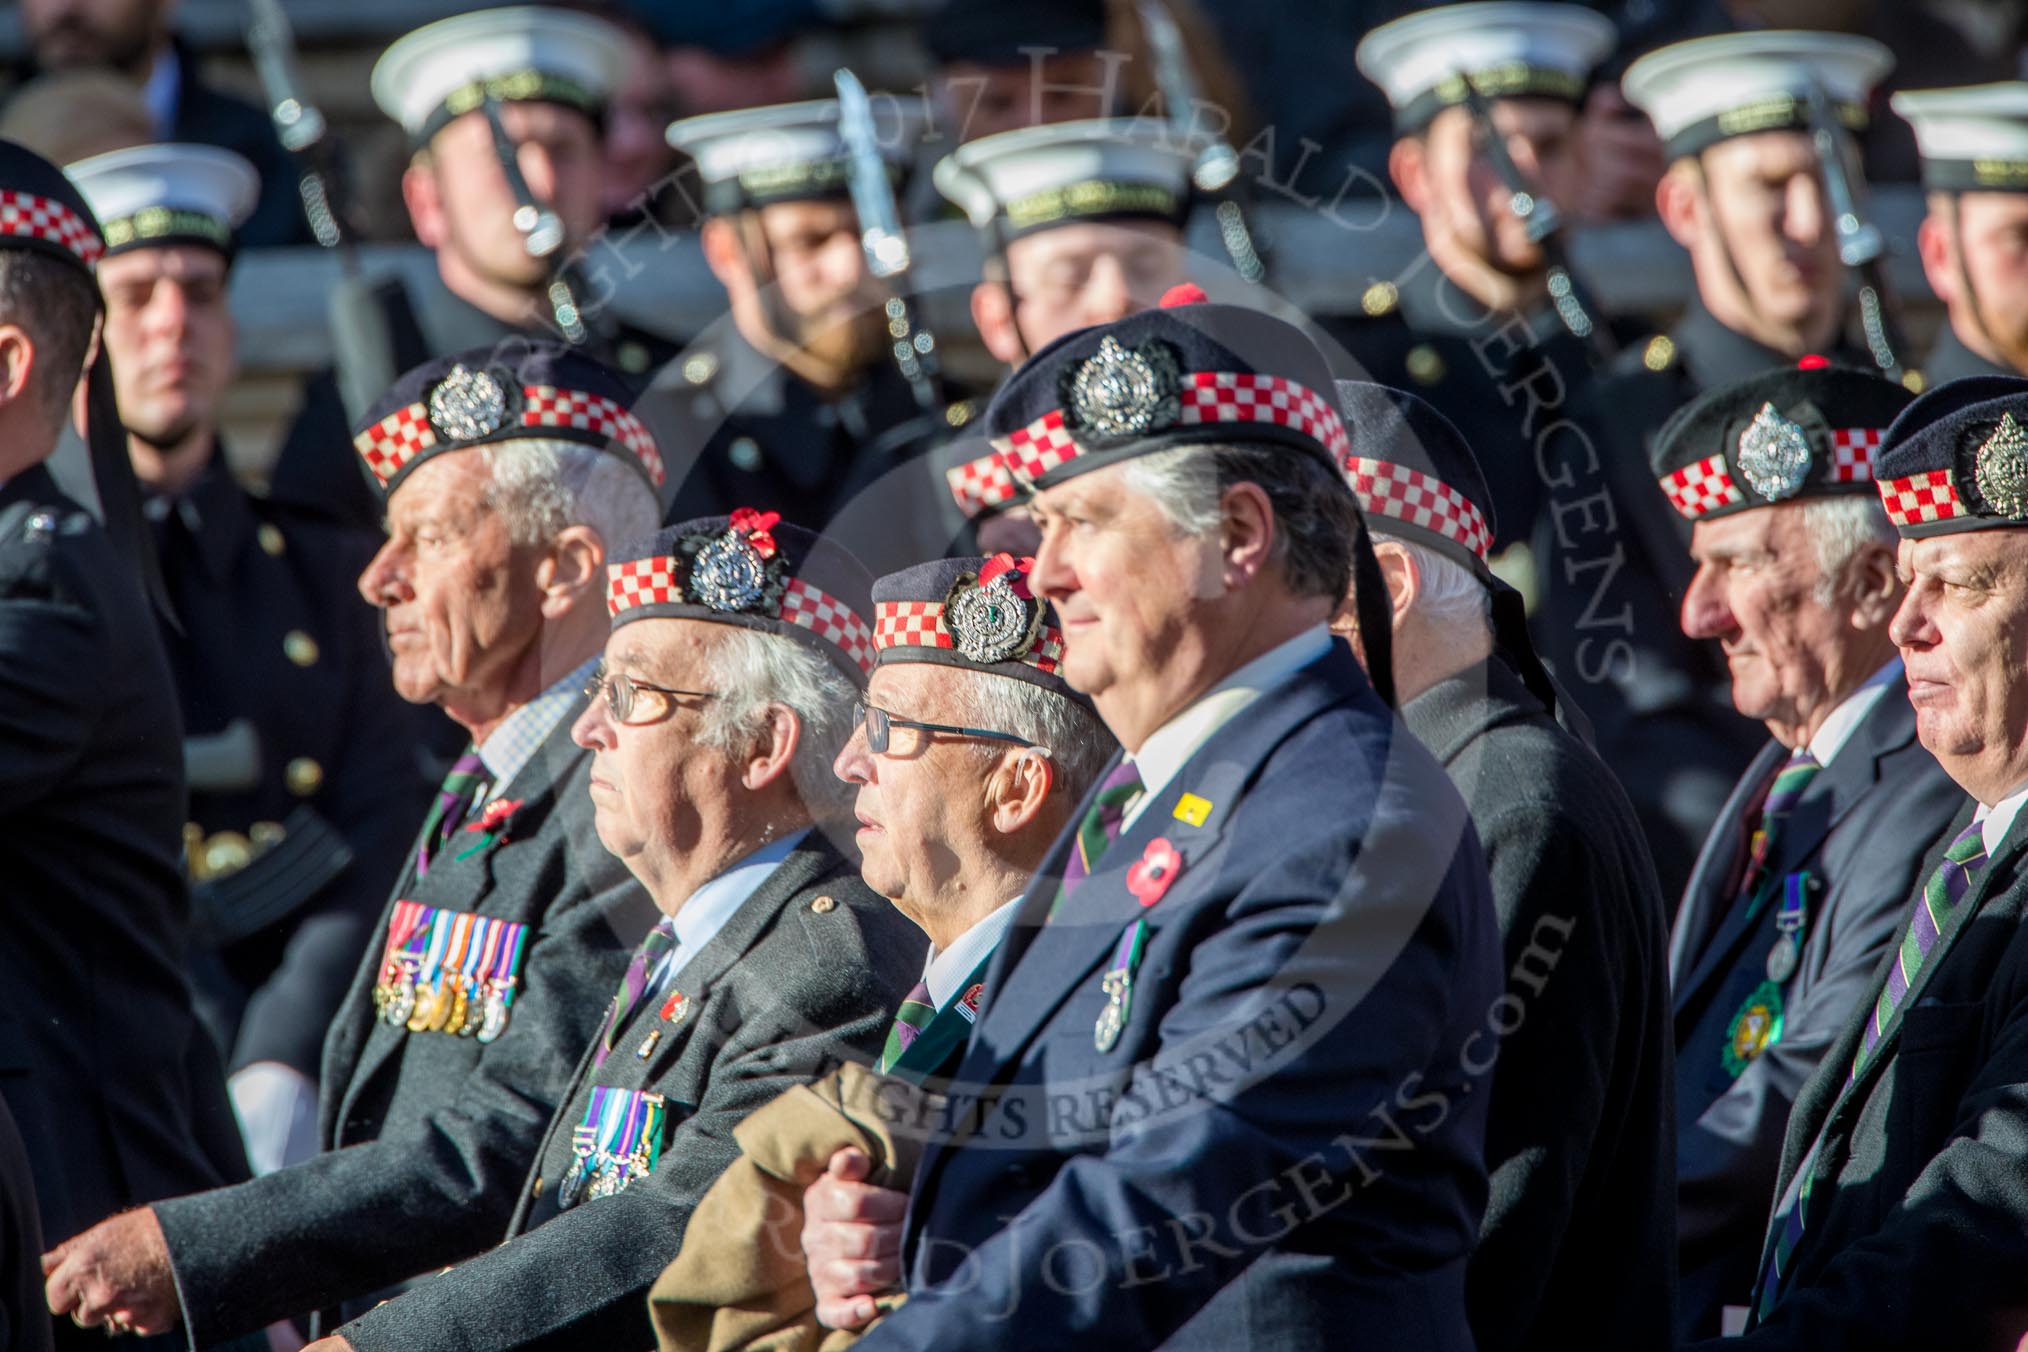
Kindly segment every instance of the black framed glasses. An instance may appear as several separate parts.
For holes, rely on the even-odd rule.
[[[941,733],[952,736],[999,741],[1047,753],[1047,749],[1016,735],[995,730],[925,722],[902,718],[863,701],[853,703],[853,727],[864,724],[869,750],[876,754],[884,754],[889,750],[893,728],[898,727],[929,733]]]
[[[715,693],[677,689],[643,682],[621,673],[610,673],[602,661],[593,671],[584,690],[586,697],[596,699],[602,695],[613,718],[622,724],[651,721],[666,712],[675,697],[686,696],[701,699],[715,698]],[[659,697],[656,709],[651,713],[644,712],[639,720],[634,719],[643,692]]]

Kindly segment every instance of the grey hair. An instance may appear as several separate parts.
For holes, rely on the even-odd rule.
[[[1483,580],[1454,559],[1422,543],[1376,531],[1376,544],[1385,543],[1401,548],[1414,564],[1419,578],[1415,608],[1423,617],[1444,627],[1471,626],[1478,633],[1491,634],[1491,597]]]
[[[512,542],[521,546],[545,546],[569,525],[587,525],[599,533],[609,551],[619,543],[652,533],[658,525],[660,503],[640,473],[612,453],[580,443],[551,438],[522,438],[489,445],[481,449],[491,477],[485,504],[505,518]]]
[[[789,772],[813,818],[822,821],[843,815],[855,790],[832,775],[831,766],[851,731],[851,707],[859,692],[829,659],[794,638],[728,625],[724,635],[709,651],[703,662],[710,688],[716,695],[704,708],[697,739],[704,744],[738,757],[750,751],[759,739],[770,706],[786,706],[799,720],[799,737]]]
[[[1056,783],[1073,803],[1079,801],[1118,748],[1112,736],[1091,710],[1059,692],[1026,681],[985,672],[946,668],[948,676],[956,678],[951,686],[957,721],[965,725],[1010,733],[1047,750],[1058,771]],[[984,758],[997,758],[1008,749],[1005,744],[982,741],[973,744]]]
[[[1813,596],[1820,606],[1834,603],[1847,568],[1868,544],[1878,544],[1893,552],[1899,537],[1877,496],[1869,493],[1810,499],[1802,503],[1802,525],[1814,549],[1819,572]]]
[[[1225,490],[1239,482],[1253,482],[1268,495],[1278,530],[1272,557],[1289,589],[1297,595],[1343,598],[1350,583],[1353,541],[1359,518],[1357,502],[1340,473],[1317,456],[1274,445],[1206,443],[1152,453],[1125,462],[1127,484],[1157,501],[1179,535],[1202,540],[1215,536],[1222,518],[1220,503]]]

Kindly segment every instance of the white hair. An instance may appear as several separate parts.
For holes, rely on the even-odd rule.
[[[1358,520],[1357,503],[1341,474],[1317,456],[1270,444],[1207,444],[1184,446],[1136,457],[1124,463],[1124,478],[1131,488],[1154,499],[1183,538],[1214,539],[1222,519],[1221,501],[1225,489],[1239,482],[1253,482],[1269,497],[1277,528],[1273,557],[1289,590],[1298,595],[1344,596],[1350,581],[1352,544]]]
[[[698,741],[738,757],[752,750],[762,732],[770,706],[786,707],[800,724],[797,746],[789,771],[813,817],[820,821],[843,815],[853,790],[833,776],[830,768],[851,730],[850,710],[858,691],[834,663],[807,645],[784,636],[727,625],[724,634],[705,656],[704,667],[714,698],[706,704],[699,727]]]
[[[551,438],[523,438],[487,445],[481,450],[491,477],[485,504],[505,519],[513,543],[530,547],[547,544],[569,525],[584,525],[598,531],[609,551],[628,540],[654,532],[660,515],[656,494],[639,472],[614,454],[584,444]]]
[[[1893,552],[1899,537],[1877,496],[1871,494],[1813,498],[1802,502],[1801,524],[1813,546],[1819,571],[1813,597],[1821,606],[1834,603],[1846,570],[1868,544],[1877,544]]]
[[[1115,740],[1091,710],[1063,694],[1028,681],[996,674],[945,667],[957,723],[1010,733],[1048,751],[1057,769],[1056,783],[1073,803],[1081,798],[1116,750]],[[974,745],[988,759],[1005,753],[1006,745],[983,741]]]
[[[1491,597],[1483,580],[1459,562],[1431,546],[1387,533],[1376,527],[1376,545],[1385,543],[1400,548],[1415,565],[1418,580],[1415,610],[1423,618],[1445,628],[1470,626],[1474,632],[1491,634]]]

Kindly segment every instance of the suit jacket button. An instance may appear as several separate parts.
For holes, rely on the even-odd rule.
[[[826,914],[834,910],[837,904],[834,898],[829,895],[823,895],[814,899],[811,904],[811,910],[818,914]]]

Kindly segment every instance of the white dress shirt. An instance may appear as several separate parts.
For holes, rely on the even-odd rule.
[[[1897,655],[1892,658],[1835,708],[1807,744],[1807,750],[1821,766],[1828,767],[1858,726],[1879,702],[1893,683],[1901,677],[1904,665]]]
[[[1018,895],[988,914],[963,933],[946,949],[938,950],[933,947],[927,957],[923,977],[935,1009],[940,1012],[962,993],[962,984],[983,959],[994,949],[1012,923],[1022,898]]]

